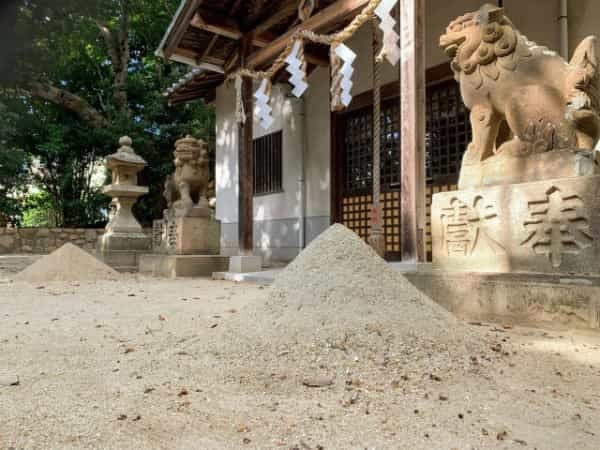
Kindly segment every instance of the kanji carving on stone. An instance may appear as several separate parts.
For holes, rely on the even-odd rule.
[[[443,240],[445,250],[449,256],[470,256],[480,247],[487,246],[495,254],[505,253],[504,247],[493,238],[488,228],[489,222],[499,217],[493,205],[485,203],[483,197],[477,196],[473,201],[472,207],[455,197],[450,201],[450,205],[442,210],[441,220],[443,228]]]
[[[528,202],[529,216],[524,222],[524,226],[528,233],[527,237],[521,244],[525,246],[530,246],[536,254],[547,256],[556,269],[562,265],[563,255],[568,254],[576,255],[593,244],[594,238],[591,232],[589,221],[585,213],[585,206],[583,200],[578,195],[565,195],[557,187],[553,187],[547,191],[544,199]]]

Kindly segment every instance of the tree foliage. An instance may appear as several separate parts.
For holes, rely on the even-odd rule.
[[[141,175],[140,181],[151,188],[150,194],[139,202],[136,213],[146,223],[162,214],[162,181],[172,169],[172,153],[175,140],[186,133],[205,139],[214,148],[214,112],[200,101],[170,108],[161,93],[186,72],[187,68],[158,59],[154,52],[180,0],[20,0],[0,9],[3,38],[0,42],[0,101],[11,115],[10,132],[0,130],[5,152],[29,169],[30,179],[21,178],[16,168],[0,168],[0,185],[19,186],[24,191],[29,180],[49,195],[58,225],[67,226],[95,225],[103,220],[109,200],[102,196],[94,180],[98,177],[98,165],[105,156],[117,150],[119,136],[130,135],[137,151],[150,165]],[[0,203],[3,212],[7,207]]]
[[[0,103],[0,225],[16,222],[18,218],[20,209],[20,199],[23,193],[21,189],[27,184],[28,176],[28,158],[25,152],[17,148],[12,147],[11,143],[16,134],[16,128],[15,124],[18,118],[16,114],[9,112],[7,108],[4,104]]]

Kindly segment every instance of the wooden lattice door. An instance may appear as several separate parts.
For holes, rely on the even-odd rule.
[[[432,258],[431,215],[432,194],[456,189],[463,155],[471,139],[471,131],[468,112],[462,102],[458,85],[453,79],[429,85],[427,89],[426,132],[426,170],[427,178],[426,201],[427,210],[426,247],[428,258]],[[370,227],[370,214],[372,202],[373,161],[372,154],[373,126],[373,109],[371,105],[344,114],[337,118],[338,136],[338,166],[334,171],[335,177],[340,177],[339,190],[339,220],[366,241]],[[400,225],[400,133],[399,100],[396,96],[383,102],[381,122],[381,203],[383,207],[387,260],[399,260],[401,256]]]
[[[370,227],[372,196],[373,164],[372,146],[373,140],[373,125],[372,106],[347,113],[343,118],[343,147],[342,152],[343,160],[342,175],[343,181],[341,214],[343,223],[358,234],[362,239],[367,239]],[[399,102],[391,100],[382,104],[381,155],[381,194],[380,199],[383,210],[384,229],[386,244],[386,258],[390,260],[399,260],[401,255],[400,230],[400,166],[399,143]]]

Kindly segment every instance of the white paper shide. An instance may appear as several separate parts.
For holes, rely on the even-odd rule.
[[[263,79],[259,88],[254,95],[256,102],[255,113],[259,120],[260,125],[263,129],[268,130],[273,125],[274,121],[272,114],[272,107],[269,105],[271,92],[271,84],[269,80]]]

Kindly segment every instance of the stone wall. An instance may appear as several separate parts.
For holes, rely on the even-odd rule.
[[[95,252],[97,239],[104,234],[105,229],[62,228],[10,228],[0,227],[0,255],[13,254],[47,254],[57,249],[66,243],[71,243],[83,249],[91,252]],[[149,228],[142,231],[150,237],[153,230]]]
[[[53,228],[0,228],[0,254],[46,254],[51,252],[69,242],[89,251],[95,251],[96,242],[99,236],[104,233],[105,229]]]

